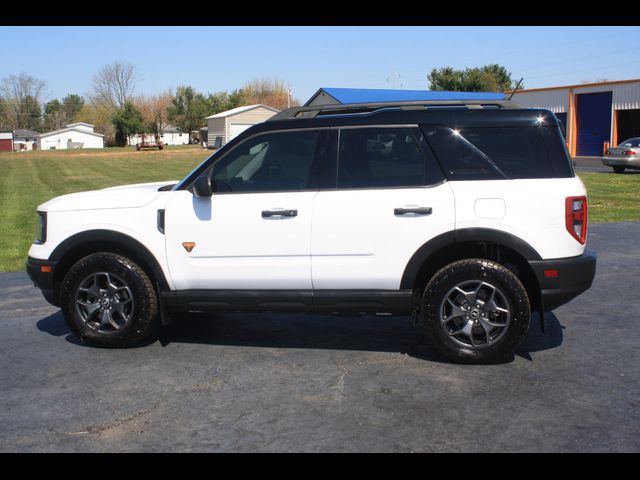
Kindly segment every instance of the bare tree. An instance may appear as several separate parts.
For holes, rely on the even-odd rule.
[[[131,100],[135,91],[138,76],[135,68],[131,63],[116,61],[103,67],[94,74],[91,81],[91,93],[90,97],[93,103],[116,108],[122,110],[126,102]]]
[[[88,123],[94,125],[96,132],[104,135],[107,146],[113,146],[115,142],[115,129],[112,123],[112,118],[116,108],[110,109],[90,103],[84,105],[80,111],[75,116],[74,121]]]
[[[3,111],[8,127],[15,129],[34,128],[41,123],[39,103],[40,105],[46,84],[46,83],[23,72],[17,75],[11,75],[3,79],[0,83],[0,97],[4,107]]]
[[[167,109],[171,104],[173,96],[171,90],[167,90],[156,95],[144,96],[136,98],[134,102],[137,108],[142,112],[143,118],[146,128],[158,138],[163,130],[168,124],[168,116]]]
[[[254,104],[261,103],[275,108],[282,109],[299,105],[299,101],[289,97],[289,87],[280,79],[258,78],[244,85],[241,90],[244,104]]]

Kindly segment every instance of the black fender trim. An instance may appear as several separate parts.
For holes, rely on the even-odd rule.
[[[449,246],[453,244],[471,241],[482,242],[490,242],[499,244],[514,250],[528,261],[542,260],[537,251],[526,242],[519,238],[511,234],[498,230],[483,228],[465,228],[443,233],[435,237],[424,244],[416,251],[410,259],[403,273],[400,286],[400,290],[412,289],[419,271],[426,260],[432,255],[442,248]]]
[[[129,236],[120,232],[109,230],[89,230],[74,235],[66,239],[57,246],[50,255],[49,260],[58,262],[65,256],[77,247],[90,242],[106,242],[121,245],[127,249],[132,251],[142,259],[151,269],[156,281],[162,290],[169,290],[169,286],[167,280],[161,267],[154,255],[140,242]]]

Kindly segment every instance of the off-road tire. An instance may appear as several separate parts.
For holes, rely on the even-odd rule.
[[[530,304],[526,290],[514,273],[498,263],[483,259],[474,258],[454,262],[437,271],[427,284],[422,297],[421,314],[432,345],[445,358],[456,363],[488,364],[505,362],[511,359],[514,353],[527,334],[530,321]],[[510,319],[503,333],[495,339],[495,343],[488,343],[480,348],[462,345],[451,336],[443,325],[441,310],[449,292],[458,285],[473,281],[485,282],[494,286],[501,292],[510,312]]]
[[[157,334],[159,326],[159,311],[158,298],[152,281],[147,273],[141,267],[131,260],[123,256],[105,252],[90,255],[81,259],[70,268],[63,281],[61,291],[61,302],[63,314],[66,322],[71,330],[78,335],[81,341],[90,345],[101,347],[124,348],[134,346],[152,338]],[[107,272],[124,281],[132,294],[133,306],[130,312],[130,319],[118,330],[107,332],[97,331],[89,327],[83,318],[76,305],[76,295],[83,280],[98,272]]]

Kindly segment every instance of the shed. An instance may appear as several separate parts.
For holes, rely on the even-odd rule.
[[[13,151],[13,131],[9,130],[0,130],[0,151]]]
[[[320,88],[303,106],[330,105],[339,104],[362,103],[417,101],[462,100],[505,100],[506,96],[502,93],[490,92],[460,92],[417,90],[385,89],[336,88]]]
[[[216,140],[220,145],[223,145],[253,125],[263,122],[279,112],[279,110],[262,104],[258,104],[239,107],[207,117],[208,137],[207,145],[211,148],[216,144]],[[217,136],[222,139],[217,141]]]
[[[81,122],[70,124],[61,129],[45,133],[39,135],[38,140],[38,147],[43,150],[54,149],[100,148],[104,148],[104,135],[94,132],[94,125]]]

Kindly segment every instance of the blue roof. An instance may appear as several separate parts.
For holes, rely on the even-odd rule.
[[[419,101],[444,100],[505,100],[506,96],[502,93],[490,92],[463,92],[416,90],[372,89],[340,88],[322,88],[314,95],[313,95],[307,104],[321,92],[325,92],[342,104],[355,103],[384,102]]]

